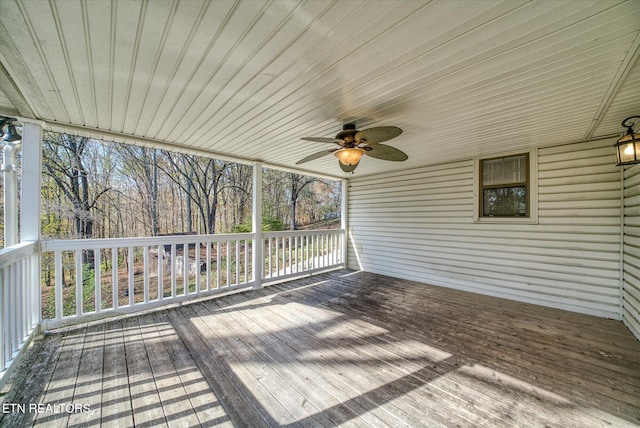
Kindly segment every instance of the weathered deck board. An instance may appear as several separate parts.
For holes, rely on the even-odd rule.
[[[100,426],[101,420],[102,385],[103,379],[104,348],[105,334],[104,336],[105,325],[102,323],[89,327],[85,335],[84,343],[73,396],[69,403],[85,404],[89,407],[88,411],[75,412],[69,415],[68,426]]]
[[[428,415],[434,427],[437,421],[443,425],[454,423],[466,423],[470,422],[457,414],[450,414],[443,412],[439,396],[426,385],[417,382],[417,374],[422,368],[418,368],[413,372],[408,371],[400,373],[387,360],[397,361],[400,357],[381,347],[376,354],[366,350],[367,343],[362,342],[353,331],[347,331],[344,320],[318,322],[310,319],[303,311],[297,311],[289,307],[285,314],[291,313],[295,319],[287,319],[277,311],[272,311],[269,316],[261,319],[262,326],[269,321],[273,322],[280,318],[278,326],[270,323],[275,341],[264,343],[270,349],[278,349],[278,341],[288,344],[298,339],[294,336],[283,335],[283,333],[296,331],[302,336],[301,347],[295,359],[287,358],[286,354],[282,355],[284,366],[289,368],[306,364],[311,365],[332,365],[332,370],[326,370],[312,377],[327,388],[328,382],[326,373],[331,373],[334,368],[342,373],[349,385],[358,385],[358,378],[373,378],[385,384],[378,394],[391,389],[384,381],[385,373],[396,374],[397,380],[391,380],[392,384],[407,392],[409,396],[413,394],[420,397],[409,397],[412,405],[410,413],[400,414],[400,418],[387,424],[397,425],[404,421],[410,425],[420,424],[420,419]],[[348,338],[348,341],[341,344],[331,343],[331,339],[327,340],[319,337],[325,329],[330,329],[333,335]],[[380,387],[371,383],[354,390],[356,398]],[[385,406],[386,402],[396,397],[388,395],[374,402],[374,408]],[[302,328],[295,327],[301,320],[305,321],[306,326]],[[257,324],[250,324],[250,318],[244,327],[250,329]],[[348,418],[349,414],[338,414],[337,417]],[[313,343],[309,342],[309,336],[316,337]],[[353,350],[355,344],[359,348],[360,353]],[[381,366],[382,370],[371,371],[372,366],[377,369]],[[392,413],[402,412],[395,408]],[[424,394],[428,395],[429,399],[425,400]],[[333,410],[330,406],[325,412]],[[343,423],[346,418],[336,422]],[[330,388],[331,393],[338,392]],[[371,335],[380,334],[372,331]],[[364,331],[365,337],[370,333]],[[244,296],[233,296],[239,299]],[[236,315],[243,311],[235,311]],[[419,391],[422,387],[426,391]],[[344,403],[338,405],[343,408]]]
[[[156,312],[153,317],[158,326],[159,333],[166,347],[177,374],[200,424],[204,426],[233,426],[226,414],[221,404],[195,363],[184,343],[171,324],[166,312]]]
[[[389,334],[371,324],[351,320],[347,321],[340,319],[320,323],[307,322],[304,328],[311,337],[327,330],[337,337],[348,338],[348,346],[356,348],[365,356],[364,363],[368,360],[374,361],[376,366],[388,366],[387,370],[398,371],[397,376],[412,380],[414,386],[401,388],[408,394],[414,393],[413,389],[425,388],[428,396],[420,402],[424,408],[432,407],[428,420],[434,420],[438,417],[443,418],[446,424],[459,423],[466,425],[483,425],[487,426],[508,425],[514,423],[509,419],[502,419],[490,409],[486,411],[473,403],[484,401],[477,398],[482,391],[478,390],[477,383],[465,394],[459,383],[450,383],[446,376],[458,369],[459,362],[457,358],[418,342],[409,337],[405,339],[391,338],[387,340],[379,340]],[[304,309],[298,313],[289,310],[285,312],[295,317],[292,321],[293,325],[305,319]],[[517,422],[517,426],[527,426],[528,419]],[[344,351],[337,357],[345,359]],[[313,325],[316,331],[310,330],[308,325]],[[495,397],[488,397],[490,402],[495,401]],[[541,416],[536,414],[536,419],[540,422]],[[345,332],[344,327],[350,328]],[[326,354],[326,349],[321,351]],[[331,348],[336,346],[332,343]],[[434,388],[435,383],[439,384]]]
[[[517,318],[512,324],[512,334],[504,334],[491,323],[491,319],[484,316],[486,310],[484,306],[476,313],[456,313],[442,314],[435,319],[414,308],[407,313],[405,304],[400,305],[389,299],[385,303],[392,315],[385,317],[387,312],[377,309],[377,321],[390,322],[397,320],[402,325],[413,327],[419,332],[427,323],[434,328],[439,325],[439,333],[444,336],[448,332],[456,332],[449,341],[471,350],[470,358],[482,357],[486,361],[504,361],[514,365],[518,376],[527,376],[532,373],[545,375],[538,380],[535,376],[528,380],[535,382],[551,381],[548,385],[555,390],[561,389],[570,396],[581,396],[585,391],[585,399],[591,399],[594,391],[598,391],[598,400],[602,401],[606,397],[612,410],[629,409],[629,416],[633,416],[637,412],[638,394],[638,381],[640,377],[640,366],[638,362],[638,354],[626,356],[636,360],[619,364],[623,367],[628,367],[635,372],[635,376],[626,374],[613,387],[609,377],[598,372],[602,369],[593,364],[584,364],[581,368],[572,355],[567,355],[566,350],[551,348],[547,352],[535,354],[532,349],[532,345],[540,341],[539,337],[546,335],[534,330],[528,325],[520,326],[520,322]],[[610,359],[610,355],[616,354],[616,350],[606,346],[607,334],[600,337],[595,333],[591,338],[591,346],[582,346],[581,351],[589,356],[590,363]],[[361,306],[366,299],[359,295],[354,295],[352,300]],[[625,328],[618,322],[610,332],[618,332]],[[378,305],[380,298],[376,297],[372,300]],[[565,326],[569,335],[573,327]],[[411,289],[417,303],[418,296]],[[515,303],[511,306],[529,306]],[[584,317],[574,314],[579,320]],[[386,292],[385,296],[394,295]],[[626,379],[632,382],[627,384]],[[342,310],[353,309],[349,307]]]
[[[294,384],[297,379],[309,384],[313,388],[303,384],[301,389],[306,390],[305,397],[311,397],[312,402],[329,406],[332,420],[347,420],[351,417],[364,413],[366,417],[359,421],[360,426],[367,424],[374,426],[380,426],[384,424],[400,424],[397,419],[386,416],[381,416],[366,415],[366,411],[379,410],[371,401],[363,403],[363,400],[354,401],[350,399],[353,394],[353,387],[346,375],[348,371],[343,370],[342,375],[335,374],[343,367],[336,366],[338,370],[327,370],[323,367],[325,363],[308,362],[303,360],[306,351],[309,345],[308,341],[300,341],[293,333],[291,328],[282,329],[282,326],[276,326],[272,320],[276,319],[279,315],[278,311],[272,311],[270,306],[265,305],[263,309],[269,309],[259,323],[239,310],[241,316],[235,318],[239,329],[238,334],[250,341],[252,346],[270,350],[269,358],[274,361],[281,361],[277,368]],[[219,313],[219,309],[224,310],[224,307],[213,308],[209,305],[205,305],[214,313]],[[259,304],[260,300],[254,302]]]
[[[109,323],[105,331],[103,381],[102,401],[100,405],[102,427],[113,428],[132,426],[132,412],[128,380],[123,328],[121,320],[117,320]]]
[[[383,330],[369,324],[351,320],[337,319],[319,323],[309,320],[304,309],[295,311],[287,311],[283,317],[293,325],[301,320],[307,321],[301,330],[303,341],[306,335],[308,341],[302,342],[308,359],[320,359],[332,364],[331,359],[381,367],[400,380],[390,381],[399,385],[409,394],[415,394],[420,389],[419,405],[422,411],[427,411],[430,419],[439,418],[444,424],[455,423],[457,418],[459,423],[484,423],[493,425],[498,421],[489,414],[483,414],[470,406],[468,401],[457,387],[455,394],[451,395],[442,386],[434,387],[432,381],[451,370],[455,370],[456,365],[451,356],[436,352],[418,342],[375,340],[386,334]],[[316,341],[313,345],[319,344],[309,349],[308,336],[322,337],[325,331],[330,331],[330,337]],[[338,346],[332,342],[331,336],[346,338]],[[436,364],[444,369],[440,374],[432,369]],[[455,406],[457,412],[449,412],[446,407]],[[290,326],[287,330],[299,330]],[[274,312],[274,318],[280,315]]]
[[[158,390],[151,367],[151,360],[156,357],[147,352],[143,338],[143,334],[138,323],[138,317],[131,317],[123,320],[123,331],[125,338],[125,352],[124,359],[126,363],[132,410],[133,422],[135,426],[143,426],[147,427],[156,426],[160,427],[167,426],[162,407]]]
[[[549,346],[550,358],[532,354],[530,344],[536,342],[542,333],[530,330],[529,325],[520,326],[518,315],[520,310],[537,309],[534,306],[450,290],[446,290],[448,306],[441,310],[429,313],[426,309],[426,300],[419,297],[420,290],[406,288],[405,282],[401,286],[406,299],[402,305],[393,302],[394,293],[390,283],[384,288],[390,292],[373,298],[365,296],[373,291],[362,288],[360,293],[354,291],[356,284],[349,285],[349,280],[343,279],[341,285],[349,292],[338,301],[331,301],[328,305],[353,314],[359,314],[363,319],[384,325],[395,324],[411,332],[412,337],[429,341],[436,340],[438,345],[464,358],[468,364],[482,365],[484,373],[493,376],[503,375],[501,382],[505,383],[504,375],[518,380],[528,388],[534,387],[561,397],[611,412],[638,421],[640,397],[640,376],[639,353],[629,354],[621,365],[639,368],[633,376],[618,376],[618,373],[599,369],[577,369],[563,351]],[[539,308],[549,315],[562,315],[568,323],[562,324],[570,344],[572,332],[589,335],[589,346],[584,345],[578,349],[593,361],[609,359],[598,351],[606,348],[609,332],[619,334],[625,330],[621,323],[544,308]],[[499,333],[505,315],[513,319],[511,334],[506,335]],[[622,344],[631,348],[639,344],[632,336],[622,334]],[[579,420],[579,412],[563,409],[563,415],[574,415],[565,422],[570,425]],[[595,323],[598,331],[590,332],[587,320]],[[487,312],[498,318],[498,323],[492,322],[494,318],[482,319]],[[541,317],[538,321],[542,323],[549,317]],[[577,328],[572,325],[572,320],[579,324]],[[610,420],[615,425],[617,421],[615,417]],[[593,381],[594,376],[603,383]],[[618,389],[619,384],[627,393]],[[484,304],[491,301],[493,307]],[[627,382],[631,382],[631,387],[627,388]]]
[[[180,311],[173,310],[168,313],[173,325],[184,341],[195,363],[222,404],[229,417],[233,421],[244,421],[247,426],[261,426],[266,423],[273,426],[273,421],[268,413],[260,414],[253,404],[252,395],[241,382],[232,376],[228,361],[231,357],[227,351],[225,352],[203,325],[202,321],[197,318],[190,320]],[[193,326],[202,328],[197,331]]]
[[[153,317],[140,317],[138,319],[146,350],[149,356],[150,364],[162,407],[164,417],[170,427],[198,426],[200,423],[182,383],[180,377],[173,364],[159,330],[172,330],[171,324],[158,324]]]
[[[78,374],[81,363],[82,352],[86,333],[86,326],[73,332],[65,336],[61,351],[54,370],[51,379],[46,387],[46,392],[44,397],[42,403],[55,406],[66,405],[73,403],[73,397],[75,388],[78,381]],[[68,423],[69,413],[62,411],[56,412],[55,409],[51,412],[38,413],[35,424],[50,427],[66,427]]]
[[[345,413],[352,417],[356,415],[347,408],[339,408],[340,402],[323,388],[322,384],[301,373],[293,360],[290,365],[282,362],[288,357],[279,352],[278,347],[284,343],[267,344],[262,342],[259,337],[246,330],[239,319],[231,312],[211,310],[210,305],[196,305],[198,314],[211,320],[219,319],[226,332],[230,331],[233,337],[239,338],[242,345],[231,342],[231,347],[243,352],[247,361],[255,360],[253,365],[271,367],[270,371],[261,373],[262,378],[278,384],[278,388],[283,395],[275,397],[287,408],[296,420],[304,420],[308,418],[314,423],[326,426],[333,426],[344,419]],[[329,404],[338,408],[323,412],[319,412],[318,403],[324,405]],[[295,394],[290,393],[295,390]],[[255,354],[256,358],[251,354]]]
[[[364,273],[342,270],[180,307],[65,330],[39,338],[15,376],[14,386],[2,395],[3,403],[57,403],[88,404],[90,413],[0,414],[0,426],[349,426],[586,427],[640,427],[640,344],[619,322]]]
[[[28,367],[28,369],[18,370],[13,377],[13,381],[5,385],[0,394],[0,402],[14,404],[43,403],[46,387],[55,369],[61,351],[64,338],[61,334],[40,336],[35,339],[21,362],[21,367]],[[38,414],[26,411],[24,412],[11,412],[4,414],[0,414],[0,422],[9,426],[31,426]]]

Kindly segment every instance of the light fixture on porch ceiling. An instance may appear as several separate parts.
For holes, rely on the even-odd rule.
[[[614,146],[617,152],[617,166],[640,163],[640,133],[636,133],[633,128],[638,121],[632,119],[640,119],[640,116],[632,116],[622,120],[622,126],[627,128],[627,133],[618,139]]]

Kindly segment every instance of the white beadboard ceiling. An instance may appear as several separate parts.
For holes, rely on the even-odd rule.
[[[410,155],[406,162],[392,162],[364,157],[355,174],[367,175],[532,147],[584,141],[622,132],[621,119],[640,113],[640,1],[574,0],[525,1],[509,0],[433,1],[335,0],[289,1],[173,0],[0,0],[0,50],[1,72],[0,114],[42,119],[52,129],[160,147],[166,146],[295,169],[297,160],[333,145],[301,141],[304,136],[332,137],[348,122],[355,121],[359,129],[395,124],[405,132],[388,143]],[[306,172],[339,177],[344,176],[332,155],[299,166]]]

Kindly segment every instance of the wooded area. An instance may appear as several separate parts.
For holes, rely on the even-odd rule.
[[[251,230],[251,218],[252,166],[175,152],[116,143],[107,143],[83,137],[45,131],[43,149],[42,203],[42,232],[44,238],[69,239],[147,236],[189,232],[203,234],[246,232]],[[340,214],[340,183],[271,169],[263,169],[263,229],[268,230],[296,229],[300,226]]]
[[[252,232],[252,166],[182,153],[102,141],[59,133],[45,132],[43,140],[42,208],[42,235],[44,239],[68,239],[146,237],[177,234],[210,234]],[[330,218],[336,228],[339,223],[341,196],[340,182],[264,168],[263,173],[263,231],[294,229]],[[136,247],[130,259],[126,248],[119,248],[115,262],[102,250],[99,266],[93,249],[82,250],[81,268],[76,265],[73,250],[62,253],[60,280],[63,286],[64,316],[69,315],[77,294],[76,277],[81,274],[83,307],[85,311],[95,310],[95,276],[100,274],[104,304],[116,298],[124,304],[139,300],[145,269],[158,269],[158,265],[148,265],[144,257],[145,249]],[[239,244],[235,241],[221,245],[209,260],[191,253],[179,246],[176,260],[183,258],[197,265],[210,263],[226,267],[220,275],[212,275],[211,281],[228,285],[231,277],[246,281],[250,272],[237,261],[232,261],[226,246]],[[52,318],[54,311],[54,253],[42,253],[41,261],[43,318]],[[185,280],[183,287],[173,291],[169,275],[162,282],[154,275],[155,293],[179,293],[194,289],[197,280],[197,268]],[[134,296],[129,300],[128,269],[133,269]],[[295,240],[296,253],[303,250],[302,241]],[[107,280],[116,274],[117,280],[113,285]],[[238,250],[236,257],[245,256],[245,250]],[[220,252],[228,255],[220,260]],[[4,221],[1,232],[4,239]],[[289,240],[286,250],[291,251]]]

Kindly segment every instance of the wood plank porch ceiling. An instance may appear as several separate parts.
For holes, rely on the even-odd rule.
[[[507,427],[560,426],[564,427],[637,426],[640,422],[640,344],[619,322],[396,279],[368,273],[340,270],[254,291],[147,314],[86,326],[48,335],[37,341],[3,398],[5,403],[67,403],[88,405],[91,410],[82,413],[0,414],[1,426],[99,426],[358,426],[422,426]]]
[[[640,2],[633,0],[536,1],[397,1],[393,0],[238,1],[227,0],[153,1],[71,1],[3,0],[0,27],[0,113],[46,120],[53,129],[160,147],[170,147],[294,167],[296,161],[327,146],[320,143],[300,142],[300,136],[333,136],[345,122],[356,121],[360,128],[395,124],[406,131],[391,144],[407,152],[410,159],[402,164],[366,158],[357,171],[363,175],[456,160],[508,150],[575,142],[622,132],[621,119],[640,113]],[[336,159],[330,156],[303,165],[310,172],[341,175]]]

